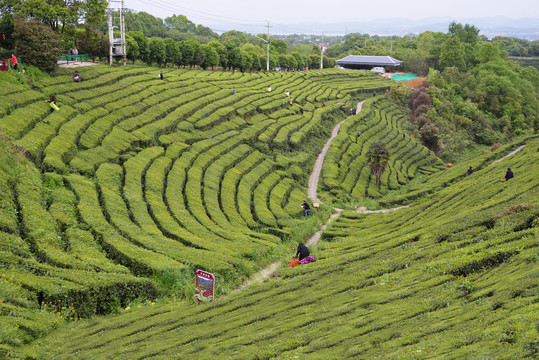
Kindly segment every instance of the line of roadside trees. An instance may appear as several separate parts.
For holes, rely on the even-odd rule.
[[[242,71],[253,70],[266,70],[268,58],[264,47],[249,42],[239,43],[230,40],[223,43],[216,40],[203,44],[193,39],[177,41],[171,38],[147,37],[140,31],[131,31],[126,34],[127,56],[128,60],[134,62],[138,60],[150,65],[155,64],[163,66],[174,66],[193,67],[198,66],[203,69],[218,67],[231,70],[238,69]],[[310,54],[304,55],[296,51],[289,52],[283,40],[270,38],[269,68],[293,69],[312,68],[320,68],[321,55],[314,46]],[[331,67],[335,66],[335,59],[323,57],[324,67]]]

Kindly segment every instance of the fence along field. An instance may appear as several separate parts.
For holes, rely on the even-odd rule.
[[[172,70],[166,71],[164,81],[158,79],[154,69],[132,66],[117,68],[95,66],[84,69],[84,82],[74,83],[69,72],[34,83],[32,89],[15,84],[1,88],[0,132],[9,142],[2,141],[0,176],[1,195],[0,210],[0,300],[0,355],[11,354],[17,347],[59,326],[66,320],[108,313],[138,298],[152,299],[159,295],[165,282],[187,276],[196,268],[207,270],[228,281],[249,275],[271,256],[289,246],[286,241],[291,228],[302,221],[299,204],[306,196],[304,186],[315,156],[336,120],[344,118],[359,97],[387,87],[388,81],[366,73],[329,70],[273,74]],[[46,102],[50,94],[55,94],[61,111],[51,112]],[[292,106],[285,95],[287,90],[294,99]]]
[[[539,137],[525,140],[525,149],[497,164],[485,166],[465,178],[466,165],[459,169],[460,179],[456,181],[453,168],[429,178],[425,184],[426,189],[435,189],[430,197],[418,200],[409,208],[384,214],[361,214],[346,210],[324,233],[324,241],[319,243],[316,254],[319,260],[312,264],[278,270],[281,276],[253,286],[206,306],[168,304],[131,310],[118,316],[75,324],[25,348],[25,354],[31,356],[52,354],[59,359],[68,359],[76,353],[88,358],[176,358],[257,359],[306,357],[310,359],[347,358],[421,359],[434,358],[454,359],[473,358],[534,359],[538,352],[538,299],[537,262],[539,214],[538,200]],[[499,181],[509,166],[517,176],[506,183]],[[476,158],[477,163],[487,164],[500,152]],[[442,188],[436,186],[440,182],[447,184]]]

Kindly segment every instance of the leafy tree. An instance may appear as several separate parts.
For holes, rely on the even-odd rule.
[[[274,38],[270,39],[270,53],[281,54],[285,54],[288,52],[287,45],[285,41],[280,39],[272,39]]]
[[[453,21],[449,25],[448,31],[449,35],[454,37],[458,37],[461,42],[470,44],[475,45],[478,39],[478,34],[480,30],[475,27],[475,26],[467,24],[463,26],[462,24]]]
[[[57,66],[57,59],[62,53],[59,36],[47,25],[40,22],[31,20],[27,21],[22,20],[15,23],[14,29],[15,47],[15,52],[24,64],[33,65],[45,71],[52,72]]]
[[[259,69],[265,71],[267,69],[268,65],[268,59],[267,55],[263,55],[265,56],[259,56],[258,59],[259,65],[260,63]],[[270,68],[271,70],[271,67]]]
[[[501,52],[498,45],[495,43],[487,42],[483,42],[478,44],[475,48],[475,58],[478,62],[485,63],[491,61],[501,60]]]
[[[239,31],[234,30],[223,33],[219,38],[220,42],[228,48],[236,47],[240,47],[242,44],[249,43],[249,35]]]
[[[81,18],[86,19],[88,25],[96,25],[104,19],[107,5],[107,0],[79,0],[75,1],[71,0],[2,0],[0,3],[0,13],[3,16],[9,16],[13,19],[30,19],[45,23],[51,28],[59,33],[63,33],[67,26],[76,26]]]
[[[240,68],[241,64],[241,50],[237,47],[233,45],[229,44],[227,48],[228,52],[228,61],[227,63],[228,67],[232,69],[232,70],[236,68]]]
[[[311,51],[309,52],[309,56],[312,55],[317,55],[320,59],[321,51],[320,47],[314,44],[313,44],[311,48]]]
[[[465,51],[463,45],[457,37],[452,37],[445,41],[442,47],[439,60],[439,64],[443,67],[456,67],[460,70],[465,70],[466,65],[465,60]]]
[[[97,30],[93,30],[86,26],[85,31],[78,34],[76,41],[79,52],[81,54],[87,53],[94,62],[96,57],[102,58],[106,58],[109,53],[109,40],[101,31]]]
[[[149,42],[142,32],[138,31],[131,31],[126,34],[130,36],[136,43],[138,47],[139,55],[134,58],[139,59],[146,63],[150,63],[150,55]],[[129,45],[128,47],[128,57],[129,55]]]
[[[279,62],[279,58],[278,56],[274,54],[270,54],[269,60],[270,64],[270,70],[280,66]]]
[[[295,57],[292,55],[287,55],[286,57],[289,68],[298,68],[298,63],[296,57]]]
[[[190,39],[181,43],[180,49],[182,54],[182,63],[183,63],[192,67],[198,65],[200,60],[200,44],[198,41]]]
[[[155,37],[149,39],[150,58],[149,56],[150,63],[149,64],[153,63],[157,63],[159,65],[165,64],[166,60],[166,47],[164,39]]]
[[[178,65],[181,63],[181,53],[179,49],[178,42],[174,40],[169,38],[164,38],[166,56],[165,61],[165,67],[167,63],[171,64]]]
[[[256,55],[251,55],[252,61],[251,69],[256,69],[258,70],[262,68],[262,63],[266,64],[266,60],[265,57],[264,57],[261,62],[261,57],[260,57]],[[264,67],[265,69],[265,64]]]
[[[290,67],[288,60],[288,59],[287,55],[283,54],[279,54],[278,59],[279,57],[279,61],[280,67],[286,69]]]
[[[220,61],[219,64],[222,68],[227,68],[228,66],[228,51],[226,47],[218,42],[219,41],[212,41],[208,43],[208,45],[214,48],[219,56]]]
[[[535,89],[535,91],[539,91],[539,71],[535,68],[531,66],[522,69],[520,73],[520,77],[527,80],[531,82]]]
[[[513,85],[510,80],[504,77],[493,74],[490,74],[480,79],[480,83],[476,90],[485,94],[486,94],[483,105],[480,107],[484,110],[493,114],[498,117],[504,116],[515,117],[521,112],[521,94]]]
[[[264,55],[267,53],[262,48],[256,45],[249,43],[245,43],[247,44],[242,44],[240,47],[241,50],[246,52],[252,55],[261,56],[259,55]]]
[[[130,61],[134,64],[137,59],[140,59],[140,49],[139,45],[135,39],[133,39],[133,37],[128,34],[126,34],[126,43],[127,59]]]
[[[0,48],[9,49],[13,49],[14,47],[14,40],[13,36],[14,28],[14,23],[13,23],[11,18],[7,16],[4,16],[0,17],[0,33],[7,35],[5,39],[1,38],[0,39]]]
[[[220,37],[209,28],[205,26],[198,24],[195,31],[196,34],[207,38],[213,39],[217,39]]]
[[[323,67],[326,68],[333,68],[336,64],[336,63],[335,59],[328,58],[327,56],[323,56]]]
[[[108,4],[108,0],[85,0],[87,1],[82,3],[82,8],[84,12],[85,25],[93,28],[97,28],[102,23],[106,22],[106,11]],[[72,3],[72,1],[69,2]]]
[[[439,88],[444,88],[446,85],[444,80],[439,71],[432,68],[429,71],[428,78],[428,82],[433,85]]]
[[[186,41],[181,41],[178,43],[179,49],[180,54],[181,52],[181,59],[180,61],[181,65],[185,66],[189,66],[193,64],[196,53],[198,48],[198,44],[196,41],[192,40],[188,40]]]
[[[419,35],[416,42],[417,44],[417,52],[425,56],[429,55],[434,42],[434,36],[432,32],[430,31],[425,31]]]
[[[376,178],[376,184],[379,184],[380,177],[384,172],[389,160],[389,152],[386,145],[383,141],[376,141],[371,144],[369,149],[366,154],[366,160],[370,167],[372,173]]]
[[[170,17],[165,18],[165,23],[170,27],[176,29],[180,32],[195,32],[196,28],[196,24],[187,19],[187,17],[183,15],[175,15],[175,14]]]
[[[291,54],[296,60],[298,68],[299,67],[304,67],[307,65],[307,61],[305,57],[298,52],[294,52]]]
[[[243,72],[248,69],[252,68],[253,64],[253,59],[252,55],[243,50],[241,50],[240,70]]]
[[[212,46],[205,44],[200,46],[200,54],[201,58],[200,59],[199,66],[205,69],[209,67],[213,68],[215,66],[219,65],[219,56],[217,52]]]
[[[421,140],[425,146],[439,156],[440,144],[440,132],[438,128],[430,121],[426,121],[424,125],[420,129]]]
[[[316,55],[313,54],[308,57],[308,65],[310,69],[315,69],[320,68],[320,54]]]
[[[132,12],[128,12],[124,14],[126,30],[127,32],[134,31],[138,31],[143,33],[147,38],[154,37],[162,37],[166,33],[168,29],[163,20],[145,12],[140,12],[136,13]],[[106,27],[106,23],[102,26]]]

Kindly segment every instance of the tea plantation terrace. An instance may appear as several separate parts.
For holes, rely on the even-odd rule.
[[[449,169],[437,175],[448,185],[427,198],[418,199],[408,208],[385,214],[360,214],[347,210],[329,227],[316,251],[319,260],[314,264],[278,270],[281,275],[205,306],[168,304],[135,308],[117,316],[73,324],[23,349],[29,357],[52,355],[61,360],[77,354],[90,358],[230,358],[245,359],[306,357],[315,359],[342,358],[376,359],[429,358],[459,359],[479,357],[517,359],[534,358],[537,353],[538,288],[537,273],[538,180],[535,175],[539,169],[539,138],[526,139],[523,150],[499,163],[484,167],[468,177],[462,176],[462,169]],[[507,182],[499,182],[507,167],[511,167],[518,176]],[[503,155],[508,149],[499,149],[494,153],[477,158],[479,163],[487,163],[491,157]],[[436,176],[430,176],[424,184],[435,189]],[[460,173],[460,180],[452,183],[455,171]]]
[[[304,185],[316,153],[335,121],[344,118],[357,99],[387,87],[391,83],[368,74],[311,71],[276,75],[178,70],[165,72],[165,81],[158,80],[153,69],[134,66],[115,68],[95,66],[84,70],[84,82],[74,84],[69,72],[33,83],[33,87],[17,84],[1,87],[0,131],[4,139],[2,149],[0,225],[2,296],[2,322],[4,331],[0,335],[3,352],[10,353],[23,343],[51,330],[66,320],[108,313],[119,306],[124,307],[135,298],[152,299],[169,291],[163,288],[191,274],[196,267],[218,274],[220,284],[237,284],[270,258],[287,251],[291,229],[303,222],[298,204],[307,196]],[[60,111],[51,112],[46,102],[50,94],[55,94]],[[293,96],[293,105],[289,106],[286,90]],[[189,290],[180,290],[184,297]]]
[[[383,93],[392,82],[365,72],[330,70],[276,74],[175,70],[165,70],[165,80],[159,80],[155,69],[135,66],[115,67],[95,66],[84,70],[82,83],[73,83],[70,71],[27,85],[13,84],[1,87],[0,128],[0,300],[0,355],[30,358],[238,358],[343,357],[383,358],[491,356],[496,353],[506,358],[532,357],[537,345],[537,300],[537,138],[523,138],[476,159],[449,169],[404,130],[406,115],[388,99],[371,93]],[[411,203],[411,207],[386,214],[361,214],[346,210],[325,232],[314,252],[320,261],[305,266],[278,270],[281,276],[223,296],[268,262],[289,257],[294,247],[330,215],[332,201],[349,201],[348,210],[367,195],[389,206]],[[311,219],[303,219],[300,202],[307,197],[306,184],[316,157],[334,125],[348,117],[327,153],[320,184],[322,207]],[[199,268],[216,274],[218,301],[201,307],[173,297],[192,299],[192,273]],[[389,166],[377,185],[363,157],[372,142],[384,139],[390,152]],[[45,100],[55,93],[60,111],[51,112]],[[504,184],[499,181],[509,165],[517,176]],[[489,164],[523,144],[524,149],[501,162]],[[350,117],[349,109],[364,99],[362,112]],[[462,176],[471,163],[477,170],[472,177]]]

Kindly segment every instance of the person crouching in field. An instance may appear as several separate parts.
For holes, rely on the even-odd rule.
[[[300,261],[309,256],[310,254],[310,252],[308,248],[304,244],[300,242],[298,245],[296,255],[295,255],[298,259]]]
[[[80,73],[77,71],[75,71],[75,73],[73,77],[73,78],[75,81],[76,82],[80,82],[82,79]]]
[[[511,169],[509,167],[506,172],[506,174],[504,180],[505,181],[506,181],[514,177],[514,175]]]
[[[289,261],[289,263],[290,267],[294,267],[296,265],[302,260],[308,257],[309,257],[310,253],[309,249],[302,243],[300,242],[298,245],[296,254],[293,259],[294,260]]]
[[[301,206],[304,210],[304,214],[306,218],[307,217],[310,216],[310,206],[309,204],[305,199],[301,205]]]
[[[302,243],[300,242],[297,249],[296,255],[294,256],[294,260],[289,261],[290,268],[291,267],[293,267],[299,264],[307,264],[312,262],[316,262],[317,260],[314,256],[310,256],[310,252],[308,248]]]
[[[56,99],[55,95],[50,95],[49,97],[49,101],[48,101],[51,108],[51,112],[58,111],[60,110],[56,104]]]

